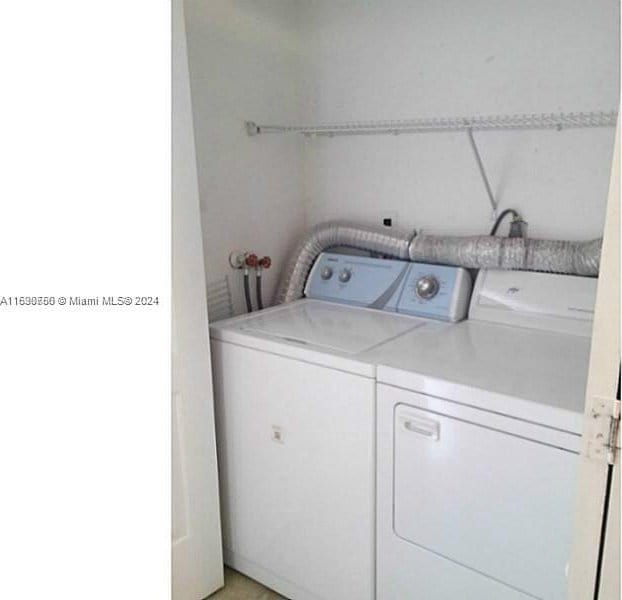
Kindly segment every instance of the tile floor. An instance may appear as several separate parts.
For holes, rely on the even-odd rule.
[[[234,570],[225,567],[225,587],[209,596],[209,600],[288,600],[282,596],[251,579]]]

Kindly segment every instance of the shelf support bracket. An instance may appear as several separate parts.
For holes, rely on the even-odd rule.
[[[487,176],[484,168],[483,163],[476,144],[471,127],[467,127],[466,132],[480,172],[492,209],[492,220],[496,219],[497,215],[498,202],[495,199]]]

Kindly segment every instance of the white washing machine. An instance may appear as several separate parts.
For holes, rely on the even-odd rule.
[[[471,284],[465,270],[326,253],[319,257],[308,279],[306,299],[211,325],[211,332],[225,563],[295,600],[369,600],[375,597],[375,463],[376,357],[382,354],[381,348],[403,335],[425,329],[432,321],[414,315],[457,320],[465,315]],[[416,300],[410,290],[418,286],[420,296]]]
[[[469,320],[450,327],[439,325],[427,327],[417,335],[406,334],[385,348],[377,373],[378,470],[377,479],[377,599],[384,600],[525,600],[530,598],[565,600],[576,481],[596,284],[594,279],[540,273],[480,271],[472,297]]]

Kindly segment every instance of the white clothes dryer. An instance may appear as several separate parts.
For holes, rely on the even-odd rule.
[[[377,372],[378,465],[377,530],[378,600],[489,600],[566,599],[566,581],[574,513],[574,501],[596,284],[594,279],[540,273],[481,271],[472,297],[469,320],[453,326],[431,325],[416,335],[408,333],[387,346]]]

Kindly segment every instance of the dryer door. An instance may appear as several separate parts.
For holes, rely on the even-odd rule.
[[[569,559],[577,457],[575,453],[512,434],[512,420],[494,415],[496,429],[485,426],[486,413],[481,410],[482,420],[478,423],[418,408],[411,404],[398,403],[394,411],[394,532],[402,539],[537,598],[562,600],[566,598],[566,566]],[[395,390],[403,400],[422,395]],[[509,432],[498,429],[500,418],[507,422]],[[453,403],[445,402],[449,413]]]

